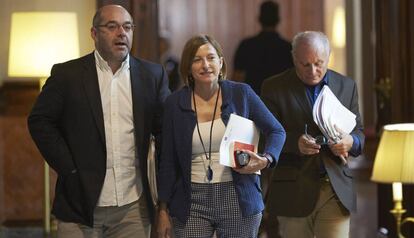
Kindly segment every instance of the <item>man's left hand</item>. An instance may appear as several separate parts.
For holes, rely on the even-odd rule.
[[[352,148],[353,142],[353,138],[351,135],[344,132],[339,128],[335,126],[336,130],[340,133],[340,136],[339,136],[341,139],[335,143],[333,143],[329,144],[329,147],[333,154],[340,157],[344,159],[348,157],[348,151]]]

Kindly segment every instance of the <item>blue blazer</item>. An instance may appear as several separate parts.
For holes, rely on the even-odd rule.
[[[176,218],[185,223],[190,210],[191,196],[191,181],[192,137],[194,129],[196,125],[196,116],[191,107],[191,101],[192,91],[190,87],[185,87],[171,95],[166,99],[164,111],[162,149],[159,163],[158,182],[158,190],[159,200],[168,204],[169,212],[171,216]],[[266,143],[264,147],[264,152],[271,154],[274,159],[271,167],[275,167],[285,140],[285,132],[282,126],[275,118],[260,99],[248,85],[227,80],[220,82],[222,94],[221,116],[223,123],[227,125],[231,113],[247,118],[255,122],[257,126],[266,139]],[[261,212],[264,208],[261,192],[259,175],[253,174],[240,174],[233,171],[233,180],[238,198],[239,205],[243,216],[253,215]]]

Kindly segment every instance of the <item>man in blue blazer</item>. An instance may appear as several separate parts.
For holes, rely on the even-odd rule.
[[[358,105],[357,87],[353,80],[327,69],[330,50],[328,38],[322,33],[309,31],[296,34],[292,44],[292,51],[295,67],[280,74],[265,80],[262,89],[262,99],[286,130],[287,138],[281,154],[279,162],[273,174],[266,203],[266,210],[269,214],[271,219],[277,217],[282,238],[294,238],[333,237],[340,238],[349,236],[349,229],[350,213],[356,209],[356,198],[352,182],[352,177],[346,161],[361,154],[364,143],[363,127],[361,121]],[[312,108],[319,93],[326,84],[342,104],[356,115],[356,126],[350,134],[341,133],[341,140],[335,142],[321,143],[314,138],[323,135],[313,120],[312,113]]]
[[[150,134],[160,139],[162,104],[169,93],[167,76],[162,66],[130,56],[134,25],[130,14],[119,5],[106,5],[98,10],[94,17],[91,33],[95,43],[95,51],[81,58],[53,66],[51,74],[37,100],[28,119],[29,130],[43,157],[58,175],[52,212],[58,220],[58,237],[93,237],[97,234],[107,237],[148,237],[154,214],[147,176],[147,158]]]

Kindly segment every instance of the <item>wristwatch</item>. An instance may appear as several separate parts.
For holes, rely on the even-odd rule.
[[[270,168],[274,160],[272,156],[271,155],[267,153],[262,153],[264,154],[258,154],[261,156],[266,158],[268,162],[268,164],[267,164],[266,168]]]

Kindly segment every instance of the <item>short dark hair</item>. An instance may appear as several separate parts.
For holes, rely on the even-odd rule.
[[[104,8],[108,6],[113,6],[121,8],[125,11],[127,12],[131,19],[132,22],[132,17],[126,8],[121,5],[113,4],[107,4],[102,6],[95,12],[95,13],[93,17],[92,23],[92,27],[96,27],[102,23],[102,13]]]
[[[220,45],[215,39],[208,35],[200,34],[201,35],[196,35],[189,39],[186,43],[183,50],[181,58],[180,69],[180,73],[182,78],[185,85],[193,87],[194,86],[194,82],[191,75],[191,68],[193,60],[198,49],[203,45],[207,44],[211,44],[215,49],[219,57],[223,58],[223,64],[221,69],[221,73],[222,77],[218,80],[222,80],[226,78],[227,68],[226,62],[224,58],[223,51]]]
[[[260,12],[259,21],[263,28],[264,27],[274,27],[278,24],[280,20],[279,15],[279,7],[278,3],[271,1],[265,1],[261,4],[260,8]]]
[[[101,15],[102,11],[102,7],[98,9],[94,15],[92,23],[92,27],[95,27],[99,25],[100,23],[101,25],[101,19],[102,21]]]

